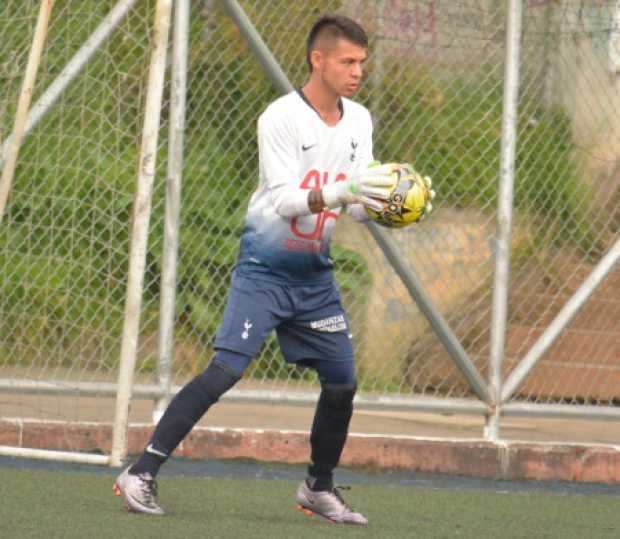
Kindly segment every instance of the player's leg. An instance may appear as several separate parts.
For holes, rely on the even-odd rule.
[[[320,515],[338,523],[367,524],[367,518],[352,510],[344,501],[340,493],[333,485],[333,473],[338,464],[346,441],[353,408],[353,400],[356,390],[356,374],[348,322],[335,285],[326,284],[320,286],[302,287],[298,292],[297,304],[304,304],[304,312],[277,328],[280,345],[287,361],[313,368],[318,372],[321,388],[310,436],[311,452],[311,461],[306,479],[300,486],[297,493],[297,501],[303,509]]]
[[[299,486],[296,498],[300,509],[307,514],[315,513],[337,523],[365,525],[369,522],[362,514],[353,510],[344,500],[339,490],[333,483],[333,472],[339,462],[347,437],[349,425],[353,409],[353,400],[356,389],[354,360],[340,361],[318,360],[309,365],[317,370],[321,383],[321,392],[318,401],[310,436],[311,452],[311,459],[306,480]]]
[[[207,369],[184,387],[173,399],[160,420],[145,450],[136,463],[121,474],[115,484],[115,493],[124,495],[126,508],[135,511],[159,514],[163,512],[155,500],[156,488],[155,479],[160,467],[210,407],[229,389],[238,381],[251,359],[258,351],[265,337],[279,321],[281,298],[260,283],[234,275],[222,321],[215,341],[216,355]]]
[[[354,360],[342,361],[316,360],[310,366],[317,371],[321,382],[321,392],[319,397],[311,430],[310,442],[311,446],[311,462],[308,468],[308,479],[312,489],[319,490],[331,490],[333,486],[333,472],[338,464],[347,438],[349,425],[353,410],[353,399],[357,388]]]
[[[195,425],[213,404],[240,379],[244,369],[251,361],[251,357],[224,350],[219,350],[205,371],[184,386],[172,400],[158,423],[144,452],[137,462],[130,469],[130,473],[137,474],[148,472],[152,477],[156,476],[161,466]]]
[[[251,361],[251,357],[220,349],[216,354],[207,369],[183,387],[179,393],[174,397],[165,411],[143,453],[133,465],[125,469],[117,479],[114,488],[116,495],[123,495],[126,509],[131,511],[155,514],[164,514],[157,502],[155,478],[160,468],[193,427],[214,403],[239,380],[244,369]]]

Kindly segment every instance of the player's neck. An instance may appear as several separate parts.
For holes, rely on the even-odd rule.
[[[341,106],[339,106],[340,96],[328,90],[311,79],[306,85],[301,88],[306,98],[326,124],[331,126],[337,124],[341,118],[342,114]]]

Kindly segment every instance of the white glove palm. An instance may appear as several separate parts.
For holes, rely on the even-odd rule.
[[[351,177],[346,180],[327,185],[322,188],[322,192],[323,200],[328,208],[332,208],[348,204],[360,203],[377,210],[380,211],[383,206],[382,200],[388,200],[394,183],[391,173],[391,169],[382,166],[371,165],[364,171]]]

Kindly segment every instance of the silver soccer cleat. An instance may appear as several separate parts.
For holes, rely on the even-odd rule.
[[[148,473],[135,475],[129,473],[129,466],[118,476],[113,486],[114,495],[123,496],[125,509],[130,512],[135,512],[160,515],[164,514],[164,510],[156,503],[157,487],[155,479]]]
[[[319,515],[335,523],[363,525],[368,525],[368,519],[361,514],[353,510],[344,500],[337,487],[329,491],[312,491],[304,480],[297,490],[296,500],[298,504],[297,508],[307,515]]]

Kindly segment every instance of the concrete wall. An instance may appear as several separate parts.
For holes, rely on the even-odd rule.
[[[442,313],[448,313],[491,278],[492,270],[492,254],[490,241],[494,228],[494,222],[471,210],[448,210],[435,212],[427,223],[398,230],[389,230],[389,234],[412,269],[419,275],[428,293]],[[367,254],[365,258],[372,276],[368,300],[364,307],[364,321],[353,320],[353,326],[364,329],[365,335],[356,335],[356,341],[361,344],[358,362],[365,375],[379,382],[393,380],[402,382],[408,354],[414,344],[429,328],[429,324],[414,303],[408,291],[388,263],[366,227],[355,224],[348,217],[344,216],[339,219],[335,232],[334,243]]]

